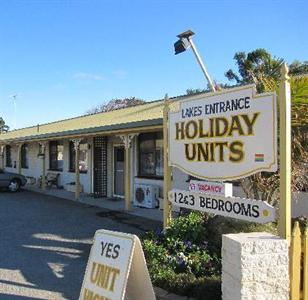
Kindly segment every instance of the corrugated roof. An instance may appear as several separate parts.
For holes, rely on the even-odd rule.
[[[120,109],[108,112],[100,113],[78,117],[59,121],[25,128],[11,131],[6,133],[0,134],[0,142],[24,140],[23,141],[35,139],[55,137],[77,134],[91,133],[122,129],[139,127],[144,126],[158,125],[162,124],[163,112],[163,101],[156,101],[132,107]]]

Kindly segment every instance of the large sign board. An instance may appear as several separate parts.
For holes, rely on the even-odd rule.
[[[90,254],[79,298],[81,300],[95,299],[102,300],[122,300],[125,296],[125,300],[132,300],[136,299],[145,300],[155,300],[155,296],[147,268],[143,252],[139,238],[134,235],[105,230],[99,230],[95,233],[94,242]]]
[[[244,199],[236,197],[227,197],[215,195],[210,195],[202,193],[195,193],[188,191],[173,189],[168,194],[169,201],[173,204],[181,207],[205,212],[228,217],[259,223],[266,223],[275,221],[276,215],[276,209],[265,202],[260,200]]]
[[[253,85],[230,89],[205,96],[197,96],[179,102],[180,106],[178,111],[169,113],[169,165],[177,167],[186,173],[199,178],[214,180],[236,179],[245,177],[261,171],[275,172],[277,168],[277,147],[276,142],[277,138],[276,117],[276,93],[271,93],[255,95],[255,89]]]

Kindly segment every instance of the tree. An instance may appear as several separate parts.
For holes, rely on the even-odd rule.
[[[238,69],[238,74],[231,69],[229,69],[224,75],[231,81],[236,81],[236,85],[242,85],[246,84],[255,83],[259,93],[265,91],[264,80],[271,78],[277,81],[280,76],[280,68],[283,62],[283,59],[274,57],[264,49],[259,48],[250,52],[247,54],[244,52],[237,52],[234,56]]]
[[[193,95],[202,93],[209,92],[209,90],[207,89],[202,89],[198,88],[196,89],[190,88],[186,90],[186,95]]]
[[[131,98],[118,99],[120,98],[110,100],[107,104],[105,104],[99,105],[87,111],[86,114],[93,114],[97,113],[106,112],[123,108],[130,107],[138,105],[145,103],[145,101],[141,99],[133,97],[129,97]]]
[[[193,88],[186,89],[186,95],[193,95],[202,93],[211,92],[211,87],[210,89],[209,83],[207,87],[208,88],[202,88],[204,89],[198,88],[195,89]],[[218,83],[215,81],[213,81],[213,83],[215,87],[216,91],[222,90],[225,86],[224,84]]]
[[[299,75],[308,74],[308,61],[300,62],[299,60],[295,60],[289,67],[289,71],[290,75]]]
[[[291,87],[292,107],[292,191],[298,191],[307,190],[308,184],[308,175],[307,171],[308,155],[308,144],[307,139],[308,117],[308,61],[302,62],[296,60],[290,66],[289,71]],[[280,78],[280,69],[284,59],[274,57],[264,49],[257,49],[246,54],[245,52],[237,52],[234,57],[238,68],[238,74],[230,69],[224,75],[231,81],[236,81],[236,84],[240,85],[244,84],[255,83],[258,92],[265,92],[276,91],[278,94],[278,86]],[[247,197],[252,198],[265,200],[274,205],[278,204],[279,196],[279,173],[273,173],[261,172],[240,180]]]
[[[292,103],[292,149],[291,154],[292,158],[291,185],[292,191],[304,191],[308,189],[308,174],[307,170],[308,158],[308,143],[307,139],[308,117],[308,76],[294,76],[290,78]],[[241,185],[243,188],[247,197],[265,200],[273,205],[277,205],[279,201],[279,172],[275,173],[271,173],[261,172],[243,179],[241,181]],[[278,93],[278,86],[279,82],[271,78],[262,81],[266,91],[271,91],[276,90]]]
[[[1,116],[0,118],[0,134],[4,133],[5,132],[9,131],[9,126],[5,124],[5,122],[3,118]]]

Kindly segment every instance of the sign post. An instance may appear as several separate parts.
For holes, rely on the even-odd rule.
[[[163,220],[163,225],[165,229],[169,226],[171,219],[171,204],[168,200],[168,193],[171,188],[171,167],[169,166],[168,159],[169,155],[168,134],[168,128],[169,124],[168,120],[169,112],[169,100],[167,95],[166,94],[164,102],[163,117],[163,126],[164,148],[164,185],[163,189],[164,193],[164,199]]]
[[[284,63],[281,69],[281,79],[279,87],[280,123],[280,196],[279,219],[279,236],[290,241],[291,233],[291,103],[290,86],[288,72],[288,66]]]

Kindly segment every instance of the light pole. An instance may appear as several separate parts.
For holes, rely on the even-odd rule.
[[[216,90],[214,85],[208,73],[196,48],[196,47],[193,42],[192,37],[195,33],[190,30],[188,30],[176,36],[180,39],[178,41],[174,43],[175,55],[176,55],[185,51],[190,47],[191,47],[199,65],[201,68],[212,91],[215,92]]]

